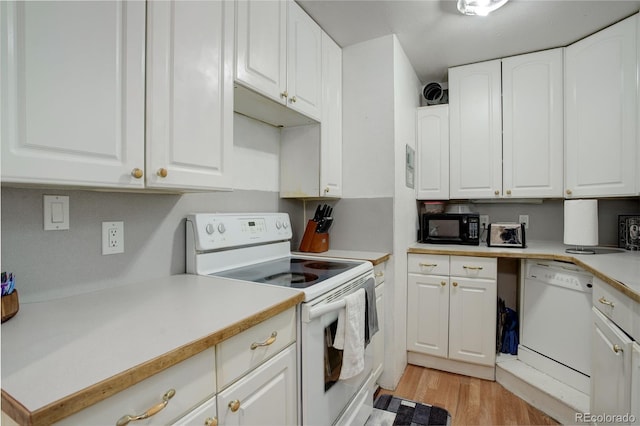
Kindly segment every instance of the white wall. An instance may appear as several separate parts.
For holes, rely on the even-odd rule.
[[[399,381],[407,363],[406,346],[407,262],[406,250],[408,246],[416,241],[416,233],[418,221],[415,205],[415,189],[406,186],[405,161],[407,144],[415,150],[416,146],[416,109],[420,103],[420,97],[421,84],[397,38],[393,35],[394,77],[393,81],[394,93],[394,123],[395,173],[393,246],[394,244],[394,299],[393,308],[395,341],[390,342],[390,347],[394,349],[392,378],[395,385]]]
[[[246,190],[279,191],[280,129],[236,113],[234,119],[233,188]]]
[[[393,87],[391,83],[393,78],[393,40],[391,36],[386,36],[343,48],[343,198],[367,198],[392,197],[394,192],[392,159],[394,154],[393,145]]]

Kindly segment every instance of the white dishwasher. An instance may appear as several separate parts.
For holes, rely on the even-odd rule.
[[[524,362],[570,386],[575,388],[586,394],[590,393],[591,337],[591,316],[593,276],[582,269],[570,263],[551,261],[525,260],[525,275],[522,288],[521,301],[522,312],[518,358]]]

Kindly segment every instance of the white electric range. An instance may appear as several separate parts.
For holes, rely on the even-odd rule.
[[[269,285],[300,289],[306,295],[299,311],[298,343],[300,356],[301,422],[305,425],[364,424],[371,411],[373,399],[371,382],[373,359],[372,347],[365,348],[365,368],[359,375],[346,380],[338,380],[343,355],[331,346],[339,312],[345,306],[344,297],[375,281],[371,262],[295,255],[291,254],[292,231],[289,216],[285,213],[273,213],[209,214],[203,213],[189,215],[186,221],[186,253],[187,273],[214,276]]]

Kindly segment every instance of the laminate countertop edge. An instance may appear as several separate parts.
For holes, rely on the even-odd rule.
[[[68,395],[54,400],[47,404],[36,409],[28,409],[18,398],[11,394],[11,389],[5,389],[3,376],[3,387],[1,391],[1,403],[3,412],[21,425],[47,425],[58,421],[112,396],[215,345],[240,333],[288,309],[296,306],[304,300],[304,292],[290,290],[277,297],[275,302],[262,307],[249,315],[237,318],[221,327],[217,328],[213,327],[210,333],[206,333],[194,339],[100,381],[90,385]],[[5,338],[5,334],[3,329],[3,346],[12,343]],[[10,321],[18,321],[20,314],[24,315],[24,311]],[[5,357],[3,354],[3,365]]]
[[[566,246],[555,242],[547,243],[533,242],[523,249],[500,248],[477,246],[467,246],[433,245],[416,243],[407,249],[407,254],[425,254],[467,256],[501,258],[530,259],[550,260],[568,262],[579,266],[589,272],[636,302],[640,304],[640,287],[637,282],[629,283],[634,286],[626,285],[617,275],[618,271],[615,267],[605,270],[601,267],[594,265],[594,259],[601,259],[599,254],[578,256],[565,252]],[[620,251],[619,253],[627,262],[640,271],[640,253]],[[636,279],[640,281],[640,275],[636,275]],[[616,250],[608,248],[601,248],[605,250]],[[608,257],[616,254],[609,253]]]

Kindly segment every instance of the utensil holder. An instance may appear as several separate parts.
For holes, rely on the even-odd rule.
[[[1,322],[3,323],[11,318],[16,315],[19,309],[19,304],[18,291],[14,290],[11,294],[2,296],[1,299]]]

